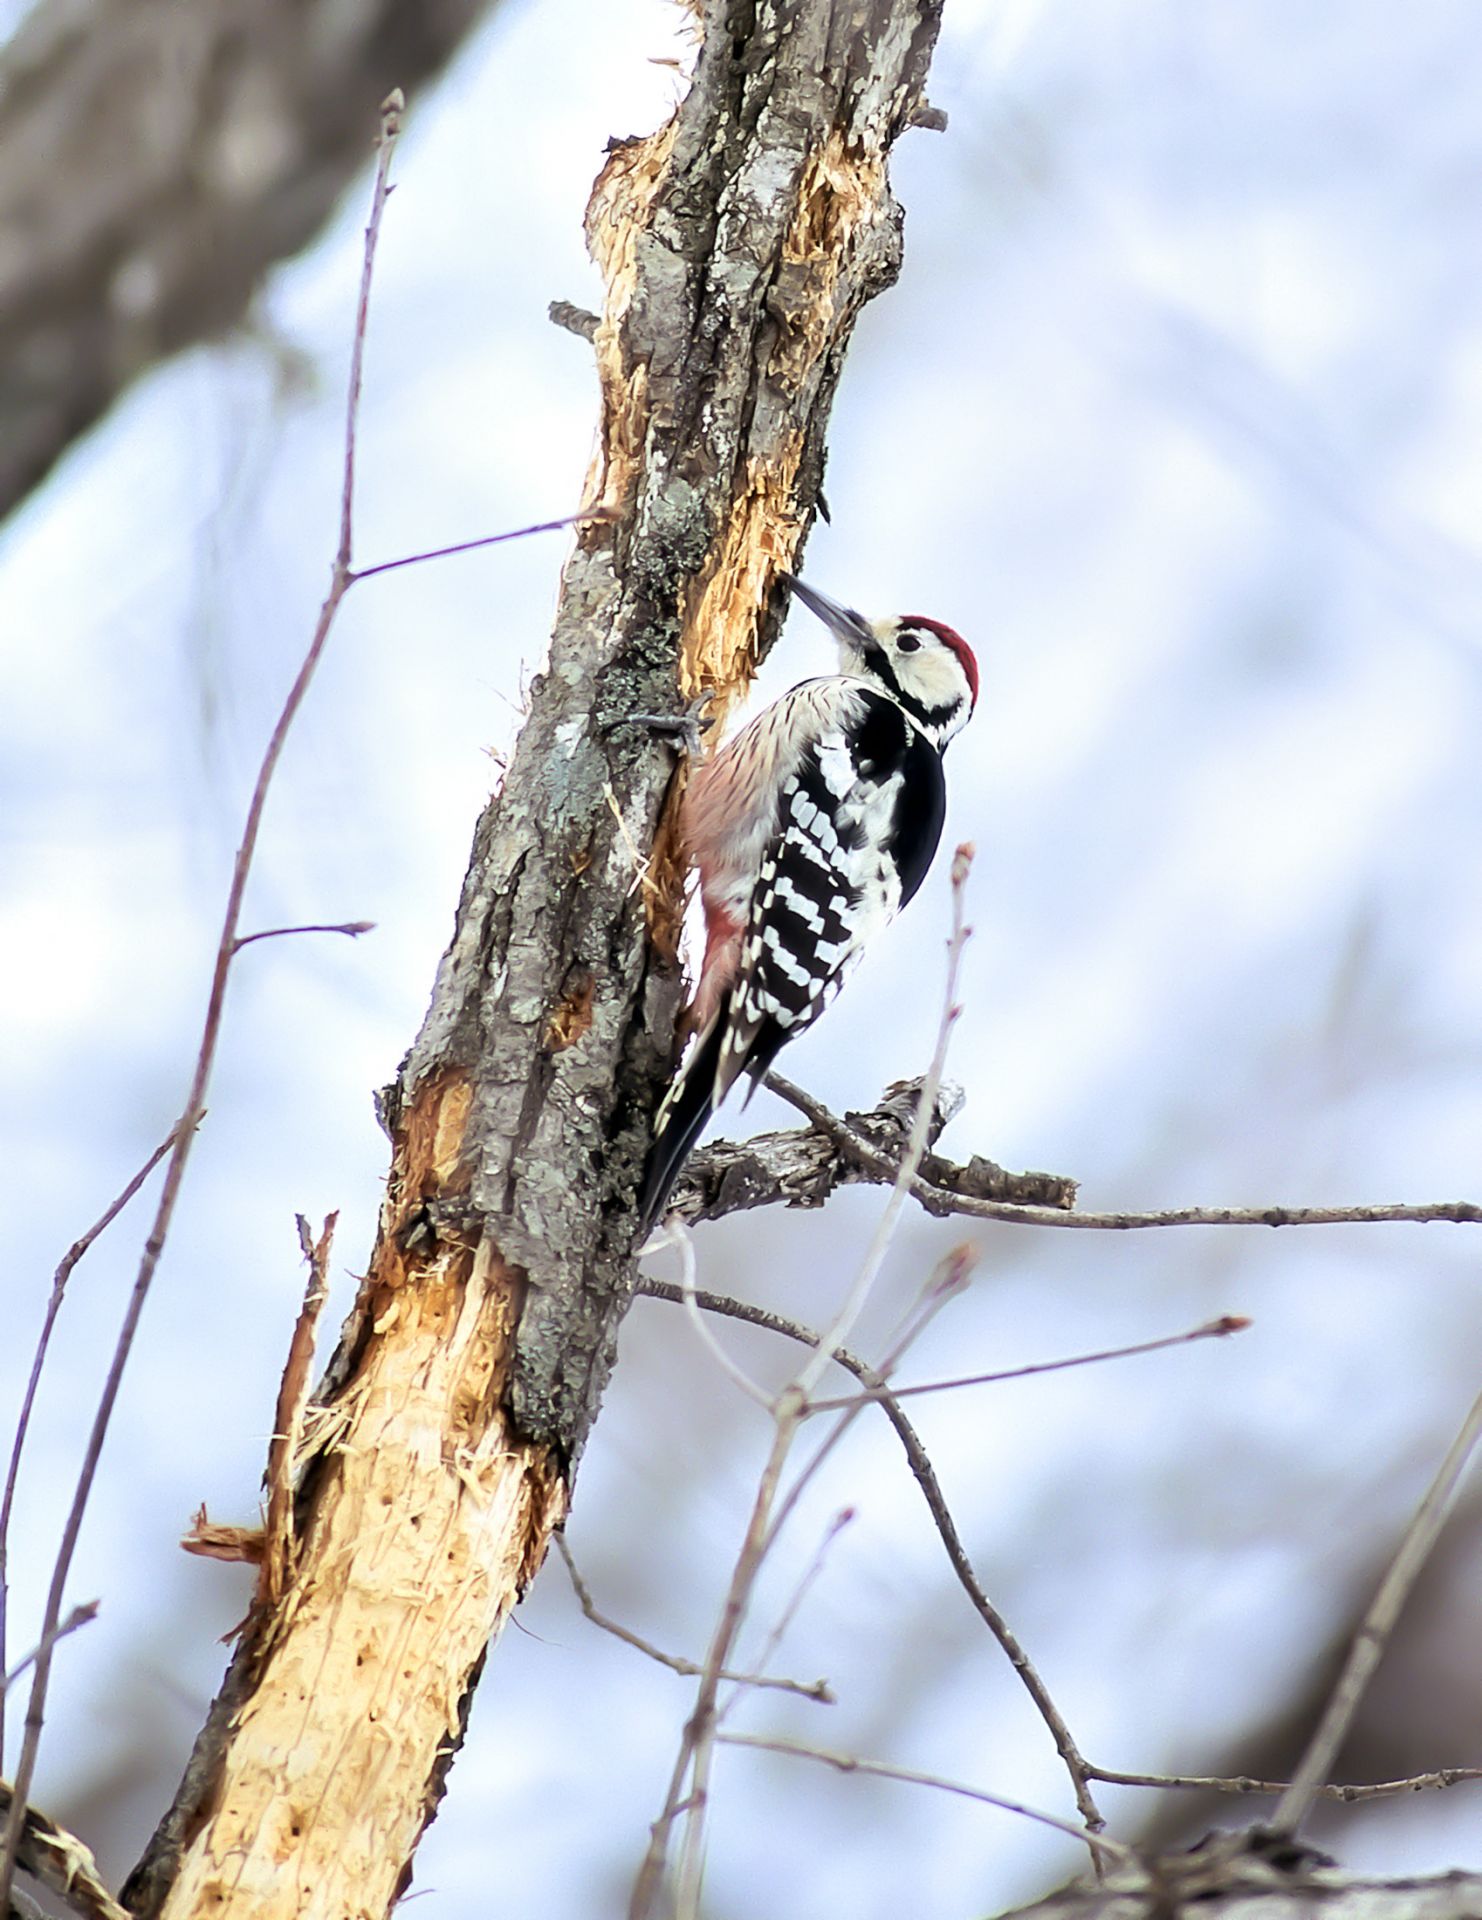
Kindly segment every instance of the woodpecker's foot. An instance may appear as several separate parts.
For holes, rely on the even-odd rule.
[[[707,689],[679,715],[632,713],[614,724],[638,726],[671,739],[686,750],[692,758],[698,758],[703,752],[703,736],[715,723],[714,717],[706,713],[715,696],[715,689]]]

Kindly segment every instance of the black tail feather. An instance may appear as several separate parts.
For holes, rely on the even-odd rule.
[[[715,1019],[682,1069],[682,1079],[669,1098],[649,1154],[635,1246],[641,1245],[662,1213],[673,1186],[714,1109],[716,1072],[726,1028],[725,1010]]]

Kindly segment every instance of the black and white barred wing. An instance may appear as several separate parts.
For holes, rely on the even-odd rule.
[[[759,1077],[781,1046],[811,1025],[836,996],[866,949],[920,884],[940,835],[945,800],[939,756],[894,701],[854,684],[835,717],[801,751],[779,795],[776,827],[764,850],[747,917],[716,1074],[717,1101],[744,1069]]]

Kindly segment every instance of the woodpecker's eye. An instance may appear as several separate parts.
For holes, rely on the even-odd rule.
[[[920,636],[907,632],[900,635],[897,640],[897,651],[904,653],[913,653],[921,648],[922,643]]]

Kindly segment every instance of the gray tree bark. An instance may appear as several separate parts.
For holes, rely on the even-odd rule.
[[[1482,1876],[1462,1872],[1390,1881],[1343,1874],[1325,1857],[1288,1840],[1278,1840],[1257,1830],[1217,1834],[1187,1853],[1147,1857],[1136,1865],[1112,1870],[1101,1883],[1082,1882],[1000,1918],[1004,1920],[1336,1920],[1473,1920],[1482,1909]]]
[[[437,1803],[489,1645],[547,1551],[612,1362],[616,1329],[631,1293],[635,1199],[654,1107],[668,1070],[679,983],[673,960],[682,870],[673,835],[674,750],[628,722],[711,689],[720,709],[744,687],[776,627],[769,606],[776,568],[795,565],[820,487],[826,421],[856,315],[899,271],[902,221],[886,177],[891,146],[918,119],[941,0],[708,0],[697,70],[683,104],[655,135],[614,145],[588,208],[588,238],[606,285],[593,342],[601,391],[601,438],[587,492],[610,516],[585,530],[566,568],[550,653],[504,784],[479,823],[454,931],[426,1021],[383,1105],[393,1153],[377,1247],[307,1429],[291,1560],[265,1586],[176,1800],[124,1894],[138,1915],[379,1915],[405,1887],[416,1842]],[[640,885],[634,851],[655,848]]]
[[[41,1],[0,54],[0,515],[10,512],[136,376],[164,357],[238,325],[269,268],[306,246],[368,163],[379,103],[396,85],[409,92],[439,71],[494,0],[190,0]]]

